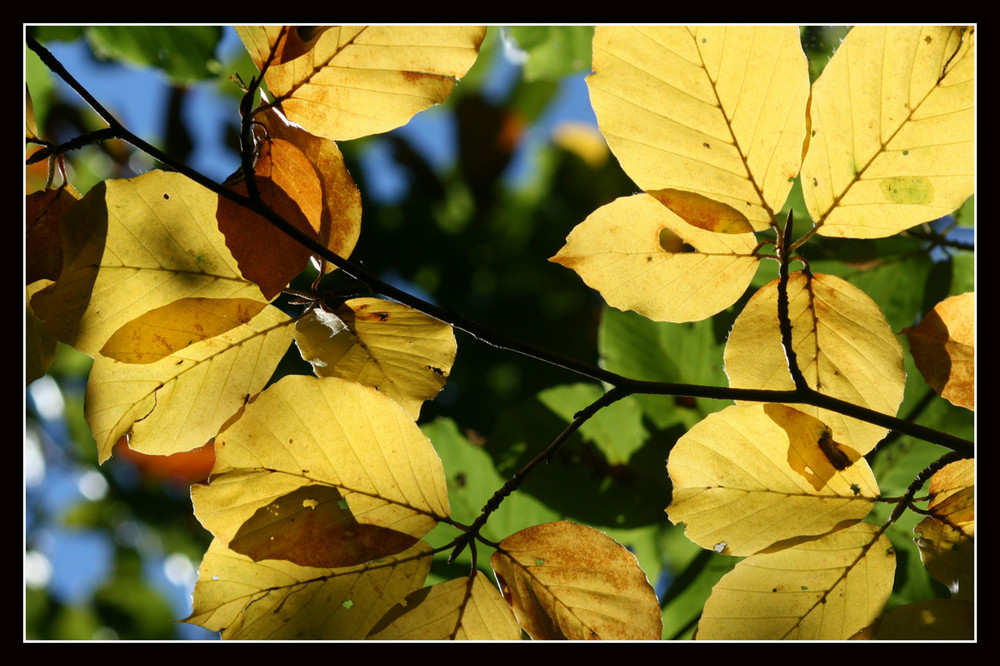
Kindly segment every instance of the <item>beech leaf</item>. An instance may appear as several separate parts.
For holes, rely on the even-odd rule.
[[[463,77],[475,61],[486,32],[485,26],[334,26],[316,30],[272,27],[238,27],[237,31],[260,69],[272,51],[277,54],[265,71],[265,82],[288,119],[316,136],[342,141],[385,132],[403,125],[416,113],[446,100],[458,79]]]
[[[845,640],[870,625],[882,612],[892,590],[895,568],[895,552],[890,542],[878,526],[862,522],[819,538],[776,552],[752,555],[741,561],[715,585],[702,613],[695,638],[704,640]]]
[[[64,264],[58,281],[32,297],[32,309],[54,337],[93,357],[116,330],[146,312],[186,297],[262,299],[258,285],[244,279],[214,221],[218,196],[179,173],[152,171],[132,179],[105,180],[94,187],[63,216],[62,229]]]
[[[483,572],[477,570],[473,576],[453,579],[415,591],[382,618],[367,638],[377,640],[520,640],[521,630],[511,610],[494,584],[490,583]]]
[[[857,238],[887,237],[920,223],[928,222],[953,212],[975,191],[975,32],[972,27],[908,26],[857,26],[852,28],[814,84],[809,109],[811,136],[802,167],[803,196],[808,210],[822,235]]]
[[[441,462],[427,438],[400,407],[374,389],[335,377],[287,376],[270,386],[246,407],[241,417],[216,437],[216,462],[209,485],[192,489],[195,514],[209,531],[229,545],[261,510],[302,487],[318,485],[336,489],[356,523],[382,528],[418,539],[449,514],[447,486]],[[354,529],[350,520],[338,518],[339,523],[325,540],[330,543]],[[375,538],[375,551],[384,543]],[[319,552],[311,561],[324,556]]]
[[[809,91],[808,65],[796,26],[719,26],[697,27],[669,26],[597,26],[593,44],[593,73],[586,79],[599,128],[627,174],[647,193],[667,189],[685,192],[737,212],[753,230],[765,230],[784,203],[800,165],[806,132],[806,107]]]
[[[194,589],[192,614],[183,621],[221,632],[222,639],[267,640],[362,640],[382,615],[413,591],[421,587],[431,565],[430,548],[422,541],[400,554],[353,567],[333,568],[306,567],[279,560],[270,560],[254,563],[248,557],[229,550],[217,539],[213,539],[199,568],[199,579]]]
[[[671,451],[667,467],[673,485],[672,500],[666,513],[673,524],[686,523],[685,535],[700,547],[729,555],[751,555],[777,543],[803,535],[821,535],[867,516],[880,489],[868,464],[859,455],[841,470],[830,460],[820,441],[830,431],[817,419],[793,408],[776,405],[734,405],[705,417],[680,438]]]
[[[718,234],[690,225],[647,193],[618,199],[601,207],[573,229],[562,248],[551,260],[575,271],[587,285],[599,291],[608,304],[621,310],[633,310],[656,321],[684,322],[704,319],[730,306],[741,297],[755,275],[759,260],[754,255],[756,241],[753,234]],[[683,251],[686,243],[693,251]]]
[[[266,299],[271,300],[306,267],[312,252],[266,219],[220,195],[217,212],[218,228],[226,236],[226,244],[236,259],[243,277],[259,285]],[[323,189],[311,162],[297,146],[285,140],[272,138],[261,142],[261,154],[255,166],[256,183],[263,203],[293,226],[315,239],[320,229],[323,204]],[[240,182],[232,189],[247,196],[246,182]]]
[[[525,632],[533,639],[553,639],[658,640],[661,636],[662,623],[659,605],[654,592],[631,552],[603,533],[592,528],[564,521],[538,525],[522,530],[502,540],[490,560],[500,588]]]
[[[317,234],[317,240],[335,254],[345,258],[351,255],[360,234],[362,210],[360,193],[344,162],[343,155],[334,141],[309,134],[300,127],[287,121],[276,109],[269,109],[256,115],[266,127],[268,136],[286,141],[296,146],[309,161],[318,177],[322,192],[322,207]],[[326,264],[326,270],[333,270],[332,264]]]
[[[928,384],[939,394],[953,404],[975,411],[975,292],[969,292],[951,297],[939,303],[914,327],[907,331],[910,348],[915,364]]]
[[[924,566],[934,578],[948,587],[952,594],[952,598],[974,600],[975,543],[975,464],[973,459],[963,459],[947,465],[932,476],[929,485],[931,499],[927,507],[931,514],[914,527],[914,533],[919,535],[916,541]]]
[[[97,441],[100,462],[108,459],[116,442],[128,434],[130,447],[144,454],[167,455],[200,447],[210,440],[247,400],[262,390],[291,343],[292,334],[291,319],[277,308],[268,306],[256,316],[230,329],[188,344],[188,334],[194,327],[182,317],[191,313],[195,322],[213,308],[203,306],[204,301],[193,299],[155,310],[126,326],[122,335],[112,336],[112,357],[97,354],[87,384],[84,413]],[[258,307],[255,301],[226,301],[221,306],[248,312]],[[159,333],[175,316],[178,335],[169,340],[161,339]],[[235,323],[224,318],[215,318],[214,325]]]
[[[846,281],[831,275],[796,272],[788,280],[789,317],[792,327],[792,346],[796,353],[798,365],[809,386],[823,393],[894,416],[902,400],[905,382],[902,349],[877,304],[861,290]],[[751,298],[734,323],[724,352],[726,373],[731,387],[762,389],[790,390],[794,388],[783,346],[777,317],[778,279],[761,287]],[[802,411],[817,417],[832,428],[834,438],[864,456],[886,435],[885,428],[825,410],[804,406],[796,406]]]
[[[445,384],[455,358],[457,349],[454,333],[450,325],[398,303],[374,298],[361,298],[347,301],[332,315],[322,310],[314,310],[296,323],[295,339],[304,359],[311,363],[318,377],[336,376],[376,388],[402,406],[413,419],[418,419],[422,402],[436,396]]]

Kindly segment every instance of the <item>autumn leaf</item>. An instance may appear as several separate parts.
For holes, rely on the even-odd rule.
[[[878,485],[866,461],[858,456],[842,469],[830,460],[820,441],[830,432],[821,421],[800,411],[780,405],[735,405],[707,416],[679,439],[669,455],[668,470],[673,485],[672,500],[666,513],[673,524],[686,523],[685,536],[702,547],[729,555],[751,555],[783,541],[805,535],[821,535],[866,517],[879,493]]]
[[[717,583],[704,607],[695,638],[703,640],[845,640],[871,624],[881,613],[892,590],[895,567],[895,552],[888,539],[877,526],[862,522],[819,538],[778,551],[753,555],[741,561]]]
[[[321,509],[330,519],[318,544],[332,543],[355,532],[354,521],[418,539],[449,514],[446,480],[440,460],[426,437],[399,406],[372,388],[334,377],[287,376],[269,387],[246,407],[241,417],[216,437],[216,462],[209,485],[192,489],[195,514],[206,528],[231,548],[235,539],[260,523],[262,508],[288,526],[298,519],[272,503],[304,487],[316,485],[336,490],[338,498],[320,488],[309,491],[327,493],[293,502],[289,506],[316,509],[331,501],[348,510],[353,520],[325,507]],[[367,550],[359,554],[359,562],[383,555],[382,549],[387,539],[396,545],[406,540],[368,529],[377,554]],[[297,556],[300,561],[315,561],[323,552]],[[332,552],[330,557],[343,558],[342,553]],[[283,548],[299,548],[294,544],[283,544]]]
[[[504,539],[490,560],[502,591],[524,631],[534,639],[554,639],[659,640],[661,631],[660,609],[653,590],[632,554],[608,536],[592,528],[563,521],[527,528]]]
[[[520,640],[521,630],[510,608],[504,600],[496,586],[490,583],[481,571],[476,571],[473,577],[452,579],[415,591],[383,617],[369,635],[368,639],[379,640]]]
[[[622,310],[632,310],[658,321],[683,322],[703,319],[725,309],[741,297],[755,275],[759,260],[753,255],[756,244],[753,234],[717,234],[692,226],[646,193],[620,198],[598,209],[570,233],[563,248],[549,260],[574,270],[591,287],[599,291],[609,305]],[[685,251],[686,243],[693,251]]]
[[[236,259],[242,274],[245,278],[259,285],[265,298],[271,300],[295,277],[305,269],[312,252],[265,218],[220,195],[217,212],[218,228],[226,236],[226,244]],[[254,169],[262,203],[310,238],[316,239],[320,229],[323,204],[323,189],[315,170],[306,155],[295,145],[285,140],[272,138],[261,142],[261,154]],[[247,195],[247,184],[241,181],[232,188],[243,196]]]
[[[831,275],[796,272],[788,280],[789,317],[792,328],[792,346],[796,353],[798,365],[809,386],[823,393],[893,416],[902,400],[905,381],[902,349],[879,308],[863,291],[843,280]],[[757,291],[736,319],[725,349],[725,369],[731,386],[741,388],[789,390],[794,388],[781,340],[777,314],[778,280],[773,280]],[[818,408],[799,406],[801,410],[817,417],[832,428],[835,439],[864,455],[887,433],[885,428]]]
[[[43,279],[30,284],[26,288],[25,327],[25,386],[46,374],[55,356],[57,346],[57,342],[35,316],[30,307],[31,299],[34,293],[49,286],[53,282]]]
[[[117,329],[148,311],[187,297],[262,299],[259,287],[243,278],[215,223],[217,196],[179,173],[152,171],[135,178],[104,181],[93,188],[63,216],[62,229],[64,264],[58,281],[32,297],[32,309],[54,337],[93,357]]]
[[[975,606],[972,602],[953,599],[931,599],[898,606],[890,610],[873,625],[851,638],[898,641],[970,641],[975,639]]]
[[[970,292],[951,297],[939,303],[916,326],[906,331],[915,364],[929,385],[939,394],[953,404],[975,411],[975,292]]]
[[[311,363],[318,377],[336,376],[376,388],[400,404],[413,419],[418,419],[422,402],[436,396],[444,386],[457,352],[455,337],[451,326],[401,304],[381,299],[361,298],[348,301],[338,308],[335,315],[317,309],[299,319],[296,325],[295,339],[304,359]]]
[[[145,454],[166,455],[200,447],[210,440],[249,398],[261,392],[292,341],[291,319],[277,308],[268,306],[255,316],[250,315],[262,305],[258,301],[186,299],[150,312],[122,328],[108,342],[110,356],[97,354],[88,380],[84,413],[97,441],[100,462],[108,459],[116,442],[128,434],[130,447]],[[215,335],[198,339],[196,326],[216,326]]]
[[[63,262],[62,244],[60,234],[60,223],[67,210],[82,197],[71,185],[65,185],[59,188],[43,190],[29,194],[26,198],[26,227],[25,248],[26,270],[25,279],[27,285],[41,279],[57,280],[61,271]]]
[[[593,73],[586,79],[599,126],[626,173],[647,193],[666,190],[703,202],[698,208],[730,211],[735,230],[765,230],[784,203],[800,165],[806,133],[805,113],[809,90],[808,64],[801,48],[798,29],[794,26],[736,27],[597,26],[593,44]],[[713,221],[705,220],[697,226],[721,231]]]
[[[457,79],[463,77],[475,61],[486,31],[484,27],[466,26],[335,26],[304,32],[299,28],[272,27],[238,27],[237,31],[259,68],[263,67],[272,51],[276,55],[265,71],[265,82],[288,119],[315,136],[340,141],[386,132],[404,124],[416,113],[441,102],[449,96]]]
[[[810,215],[823,235],[858,238],[880,238],[951,213],[975,191],[975,114],[974,29],[948,26],[859,26],[852,28],[813,86],[809,110],[811,133],[802,168],[803,195]]]
[[[342,154],[334,141],[309,134],[300,127],[287,121],[277,110],[272,108],[255,115],[255,120],[259,120],[267,129],[268,136],[287,141],[300,150],[312,166],[319,179],[322,192],[322,208],[317,231],[317,240],[334,254],[345,258],[350,256],[360,235],[362,210],[360,193],[344,162]],[[327,263],[326,270],[332,270],[333,266]]]
[[[257,563],[227,548],[215,538],[203,558],[194,592],[192,614],[183,621],[221,632],[222,639],[263,640],[359,640],[365,637],[381,616],[409,594],[422,586],[431,565],[430,547],[419,541],[409,550],[394,556],[352,567],[330,568],[305,567],[281,560],[268,560]]]
[[[975,543],[975,465],[973,459],[963,459],[945,466],[931,477],[929,488],[931,499],[927,506],[931,514],[913,528],[923,564],[934,578],[948,587],[954,598],[972,601],[974,597]]]

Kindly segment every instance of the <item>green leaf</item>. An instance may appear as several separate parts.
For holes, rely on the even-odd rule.
[[[160,68],[174,82],[180,84],[190,83],[219,75],[214,53],[222,36],[222,28],[218,26],[99,26],[87,28],[87,35],[93,49],[98,56],[105,59],[121,59],[140,66]]]

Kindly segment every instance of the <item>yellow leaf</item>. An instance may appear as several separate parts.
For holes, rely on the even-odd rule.
[[[893,416],[902,400],[905,381],[902,349],[879,308],[864,292],[842,279],[829,275],[798,272],[790,276],[788,284],[789,316],[792,326],[792,345],[800,368],[808,384],[821,392]],[[777,314],[778,280],[773,280],[757,291],[734,322],[724,354],[726,372],[731,387],[762,389],[790,390],[794,388],[781,340]],[[887,429],[826,410],[798,405],[801,411],[815,416],[832,428],[834,439],[863,455],[869,452],[885,435]]]
[[[853,521],[858,521],[867,516],[880,489],[865,459],[858,457],[842,470],[829,460],[820,442],[829,431],[822,422],[795,409],[779,405],[734,405],[706,417],[681,437],[670,452],[668,470],[673,486],[672,501],[666,512],[674,524],[686,523],[685,535],[699,546],[729,555],[749,555],[794,537],[824,534]]]
[[[951,403],[975,411],[975,292],[970,292],[951,297],[937,304],[932,311],[925,316],[918,325],[907,331],[910,347],[916,366],[930,386]]]
[[[927,509],[932,513],[914,528],[914,533],[919,535],[916,541],[924,565],[932,577],[948,587],[954,598],[974,600],[975,543],[975,463],[973,459],[963,459],[947,465],[932,476],[929,486],[931,498]]]
[[[672,189],[664,189],[647,192],[688,223],[705,230],[717,233],[750,233],[754,231],[744,214],[728,205],[707,198],[699,194]]]
[[[204,556],[194,592],[192,614],[183,621],[221,632],[222,639],[267,640],[359,640],[364,638],[378,619],[394,605],[421,586],[430,568],[431,555],[429,546],[420,541],[410,550],[382,560],[346,568],[313,568],[275,560],[254,563],[247,557],[228,549],[216,538]]]
[[[521,630],[510,608],[504,600],[496,586],[490,583],[483,572],[477,570],[473,577],[453,579],[415,591],[382,618],[367,638],[375,640],[520,640]]]
[[[302,36],[296,28],[239,27],[237,32],[260,67],[274,46],[280,54],[266,70],[265,80],[288,119],[316,136],[339,141],[385,132],[405,124],[414,114],[443,101],[450,95],[457,79],[463,77],[476,59],[487,29],[477,26],[334,26]]]
[[[160,360],[196,342],[220,335],[251,320],[267,306],[265,302],[246,299],[183,298],[139,316],[116,331],[100,350],[101,355],[113,360],[133,364],[145,364]]]
[[[87,384],[85,403],[85,415],[97,441],[100,462],[109,459],[116,441],[129,434],[129,447],[146,454],[167,455],[200,447],[210,440],[246,400],[262,390],[291,343],[292,332],[289,317],[276,308],[268,306],[254,318],[227,331],[184,346],[176,339],[171,343],[178,346],[169,351],[158,345],[146,348],[125,344],[113,351],[121,358],[156,356],[158,360],[136,364],[123,362],[97,354]],[[156,312],[126,326],[127,338],[152,341],[166,320]],[[192,300],[166,310],[174,314],[203,313]],[[180,329],[190,329],[191,325],[179,324]]]
[[[952,599],[931,599],[898,606],[889,611],[862,635],[854,638],[900,641],[944,641],[973,640],[975,636],[975,606],[972,602]]]
[[[706,640],[845,640],[871,624],[881,613],[892,590],[895,567],[895,554],[891,544],[877,526],[866,523],[858,523],[848,528],[777,552],[753,555],[741,561],[715,585],[702,613],[695,638]]]
[[[944,26],[857,26],[850,31],[814,85],[810,107],[811,137],[802,168],[803,195],[811,217],[820,226],[819,233],[827,236],[869,238],[889,236],[910,227],[952,213],[975,191],[975,117],[974,29]]]
[[[453,330],[450,325],[395,302],[372,298],[352,299],[338,308],[335,315],[319,310],[314,310],[297,321],[295,339],[304,359],[312,364],[319,377],[336,376],[376,388],[402,406],[413,419],[418,419],[422,402],[436,396],[445,384],[456,355],[457,348]]]
[[[575,270],[589,287],[599,291],[609,305],[622,310],[632,310],[658,321],[683,322],[704,319],[728,307],[741,297],[755,274],[759,261],[753,253],[757,242],[752,234],[717,234],[692,226],[647,194],[620,198],[598,209],[570,233],[563,248],[549,260]],[[683,251],[685,242],[694,249],[689,252]]]
[[[186,297],[262,299],[259,287],[243,278],[214,221],[218,196],[178,173],[152,171],[132,179],[106,180],[94,187],[64,215],[62,227],[64,263],[58,282],[32,297],[32,309],[54,337],[93,357],[116,330],[146,312]]]
[[[48,332],[33,314],[30,305],[32,295],[53,283],[49,280],[42,279],[26,286],[25,333],[25,386],[45,375],[56,354],[57,342]]]
[[[304,486],[321,485],[338,490],[353,518],[360,524],[380,527],[418,539],[449,514],[447,487],[442,464],[428,439],[398,405],[371,388],[334,377],[287,376],[275,383],[247,405],[242,416],[216,437],[216,462],[209,485],[191,490],[197,518],[218,538],[228,545],[260,509]]]
[[[654,592],[632,554],[608,536],[592,528],[560,520],[527,528],[504,539],[490,560],[501,589],[524,631],[534,639],[554,639],[657,640],[661,637],[662,625],[659,605]]]
[[[754,230],[765,230],[783,204],[799,170],[806,133],[806,104],[809,93],[808,64],[801,47],[798,29],[794,26],[726,27],[597,26],[593,44],[593,73],[587,78],[592,103],[601,130],[626,173],[647,193],[668,188],[685,191],[725,205],[743,215]]]

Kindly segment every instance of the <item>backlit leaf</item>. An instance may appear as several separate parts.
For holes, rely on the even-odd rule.
[[[146,312],[186,297],[262,299],[259,287],[243,278],[214,221],[218,196],[178,173],[152,171],[135,178],[103,181],[72,207],[63,218],[62,231],[64,262],[59,281],[32,297],[32,309],[50,332],[58,339],[93,357],[116,330]]]
[[[600,208],[572,230],[562,249],[549,260],[575,270],[589,287],[599,291],[609,305],[622,310],[632,310],[657,321],[683,322],[701,320],[726,308],[740,298],[752,280],[759,263],[754,253],[756,242],[753,234],[717,234],[692,226],[647,194],[620,198]],[[694,250],[685,251],[685,243]]]
[[[823,235],[858,238],[884,237],[953,212],[974,192],[975,112],[974,29],[946,26],[861,26],[853,27],[813,86],[810,108],[811,137],[802,168],[803,194],[809,213]]]
[[[60,223],[64,213],[82,197],[71,185],[65,185],[59,188],[40,191],[27,195],[25,205],[26,225],[25,248],[25,283],[30,284],[40,279],[57,280],[63,264],[62,244],[60,234]]]
[[[209,486],[192,489],[196,517],[218,538],[228,545],[258,512],[303,486],[322,485],[337,491],[356,522],[419,538],[449,514],[447,487],[442,464],[429,441],[399,406],[373,389],[335,377],[287,376],[270,386],[256,400],[247,405],[241,417],[216,437],[216,463]],[[336,529],[349,533],[352,523],[344,519]]]
[[[661,631],[660,609],[654,592],[632,554],[608,536],[592,528],[564,521],[529,527],[504,539],[490,560],[502,591],[524,631],[534,639],[552,639],[659,640]]]
[[[453,330],[450,325],[395,302],[372,298],[361,298],[348,301],[337,309],[335,316],[317,309],[297,321],[295,339],[304,359],[312,364],[319,377],[336,376],[373,387],[399,403],[414,420],[418,419],[422,402],[435,397],[443,387],[455,359],[457,349]]]
[[[848,528],[777,552],[753,555],[740,562],[716,584],[701,616],[696,637],[705,640],[844,640],[871,624],[881,613],[891,593],[895,568],[895,553],[890,542],[876,525],[859,523]]]
[[[237,326],[247,323],[266,307],[268,303],[247,299],[225,299],[185,298],[145,313],[116,331],[100,351],[101,355],[122,363],[143,364],[157,361],[196,342],[221,335]]]
[[[954,598],[974,600],[975,543],[975,465],[973,459],[964,459],[945,466],[931,477],[929,488],[932,498],[928,505],[931,515],[922,520],[913,530],[919,536],[916,540],[923,564],[934,578],[948,587]]]
[[[802,535],[821,535],[850,522],[860,520],[867,516],[880,489],[865,459],[855,456],[853,463],[840,470],[828,457],[819,442],[828,430],[822,422],[795,409],[778,405],[734,405],[706,417],[681,437],[671,451],[667,467],[673,486],[672,501],[666,512],[674,524],[686,523],[685,536],[704,548],[731,555],[751,555],[776,543]]]
[[[854,638],[897,641],[970,641],[975,639],[975,605],[968,601],[952,599],[931,599],[895,607],[879,619],[877,623]]]
[[[917,366],[927,383],[951,403],[971,410],[975,410],[975,292],[969,292],[943,300],[915,326],[907,331],[911,351]]]
[[[119,439],[128,433],[130,447],[146,454],[164,455],[194,449],[207,443],[248,399],[262,390],[291,343],[292,333],[289,317],[276,308],[269,306],[253,318],[224,332],[187,344],[184,329],[190,330],[190,324],[178,324],[182,337],[160,343],[157,333],[169,320],[162,317],[162,313],[203,312],[192,300],[147,315],[128,325],[121,346],[113,335],[116,348],[111,350],[119,359],[141,359],[140,364],[123,361],[97,354],[87,384],[85,415],[97,441],[100,462],[106,460]],[[235,308],[244,307],[256,308],[254,300],[235,304]],[[212,323],[228,325],[234,322],[217,319]]]
[[[902,400],[905,381],[902,350],[879,308],[865,293],[844,280],[830,275],[796,272],[790,276],[788,284],[789,316],[792,326],[792,346],[796,353],[798,365],[809,385],[823,393],[893,416]],[[756,292],[737,318],[730,333],[725,352],[725,368],[731,387],[789,390],[794,388],[781,340],[777,314],[778,280],[773,280]],[[864,455],[885,435],[887,429],[826,410],[798,405],[801,411],[814,415],[831,427],[835,440]]]
[[[364,638],[378,619],[394,605],[422,585],[430,568],[431,560],[428,546],[420,541],[411,549],[395,556],[353,567],[337,568],[313,568],[276,560],[254,563],[247,557],[228,549],[216,538],[203,558],[194,592],[192,614],[183,621],[221,632],[222,639],[277,640],[359,640]]]
[[[259,285],[266,299],[271,300],[296,276],[305,268],[312,252],[266,219],[225,198],[219,196],[217,215],[219,230],[226,236],[226,244],[236,259],[243,277]],[[256,183],[263,203],[300,231],[315,239],[320,229],[323,204],[323,190],[318,176],[307,156],[296,145],[281,139],[272,139],[261,142],[261,155],[255,166]],[[246,182],[240,182],[232,188],[243,195],[247,195]]]
[[[393,608],[370,633],[368,638],[379,640],[520,640],[521,630],[510,608],[504,600],[496,586],[490,583],[483,572],[477,570],[473,578],[458,578],[433,585],[411,593],[404,602]]]
[[[278,54],[265,73],[266,82],[288,119],[317,136],[339,141],[385,132],[405,124],[414,114],[442,101],[450,95],[457,79],[463,77],[475,61],[486,31],[484,26],[334,26],[304,33],[294,28],[283,30],[277,27],[238,27],[237,32],[260,68],[273,48]]]
[[[229,543],[230,549],[248,556],[255,561],[267,559],[281,559],[305,566],[332,567],[351,566],[401,552],[414,544],[417,538],[374,525],[359,524],[342,503],[343,497],[337,489],[322,485],[310,485],[300,487],[260,508],[240,528]],[[233,480],[227,475],[218,482]]]
[[[801,48],[798,29],[793,26],[751,27],[597,26],[593,46],[593,72],[587,80],[599,126],[626,173],[648,193],[669,188],[689,192],[733,209],[755,230],[765,230],[784,203],[800,164],[806,132],[806,104],[809,92],[808,64]]]
[[[254,116],[266,126],[268,135],[277,139],[283,139],[294,145],[305,155],[317,174],[322,190],[322,207],[317,236],[318,241],[338,256],[346,258],[350,256],[359,237],[361,224],[361,195],[344,162],[342,154],[334,141],[309,134],[300,127],[288,122],[275,108]],[[333,267],[328,264],[327,271]]]

